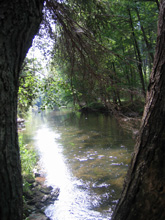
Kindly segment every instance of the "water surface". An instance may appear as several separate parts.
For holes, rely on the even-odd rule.
[[[46,210],[46,214],[53,220],[97,220],[110,219],[114,208],[118,199],[119,199],[124,179],[132,153],[134,144],[131,135],[120,127],[115,119],[109,116],[98,114],[93,114],[83,115],[79,113],[77,114],[66,111],[55,111],[48,113],[33,113],[29,119],[26,126],[26,131],[24,131],[24,141],[27,143],[33,144],[37,149],[40,155],[40,162],[48,184],[60,188],[60,194],[58,200]]]

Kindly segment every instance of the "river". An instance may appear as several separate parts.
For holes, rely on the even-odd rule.
[[[60,194],[57,201],[46,209],[46,215],[53,220],[99,220],[110,219],[115,206],[120,196],[125,175],[127,171],[134,145],[134,141],[129,133],[121,128],[113,117],[101,114],[83,114],[70,112],[66,111],[55,111],[47,113],[32,113],[26,123],[26,129],[23,133],[24,143],[33,145],[39,153],[40,157],[39,161],[45,175],[47,184],[55,187],[60,187]]]

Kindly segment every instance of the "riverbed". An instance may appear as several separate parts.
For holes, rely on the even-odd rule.
[[[64,111],[42,112],[43,113],[32,112],[29,117],[26,123],[26,129],[23,133],[23,137],[25,144],[30,144],[35,147],[39,154],[39,162],[43,173],[46,177],[46,183],[56,188],[60,187],[60,194],[58,199],[54,204],[49,206],[46,210],[46,215],[53,220],[99,220],[110,219],[121,192],[124,180],[130,161],[134,146],[134,142],[131,133],[121,128],[113,117],[102,114],[81,114],[62,110]]]

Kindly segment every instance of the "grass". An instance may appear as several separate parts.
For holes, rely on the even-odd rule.
[[[30,185],[27,180],[32,179],[34,179],[34,174],[33,170],[37,163],[38,157],[37,153],[36,152],[33,147],[26,144],[24,144],[23,139],[20,133],[19,138],[20,155],[21,161],[22,172],[23,182],[23,192],[26,192],[30,190]]]

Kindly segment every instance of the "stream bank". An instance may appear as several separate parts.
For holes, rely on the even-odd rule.
[[[47,186],[45,183],[45,177],[40,175],[41,174],[35,174],[36,177],[34,179],[32,178],[26,179],[26,180],[29,185],[29,189],[23,192],[24,204],[23,215],[24,213],[24,219],[29,220],[48,220],[50,219],[46,216],[44,212],[48,205],[49,205],[53,204],[56,199],[57,201],[60,191],[59,187],[54,189],[52,186]]]
[[[118,106],[117,103],[115,106],[114,104],[104,105],[100,103],[93,103],[92,105],[88,106],[84,106],[79,110],[81,113],[86,115],[90,113],[99,113],[107,115],[111,115],[115,117],[121,127],[132,133],[133,138],[135,139],[138,135],[141,122],[141,120],[143,113],[144,106],[144,102],[137,100],[133,102],[123,102],[122,105]]]

